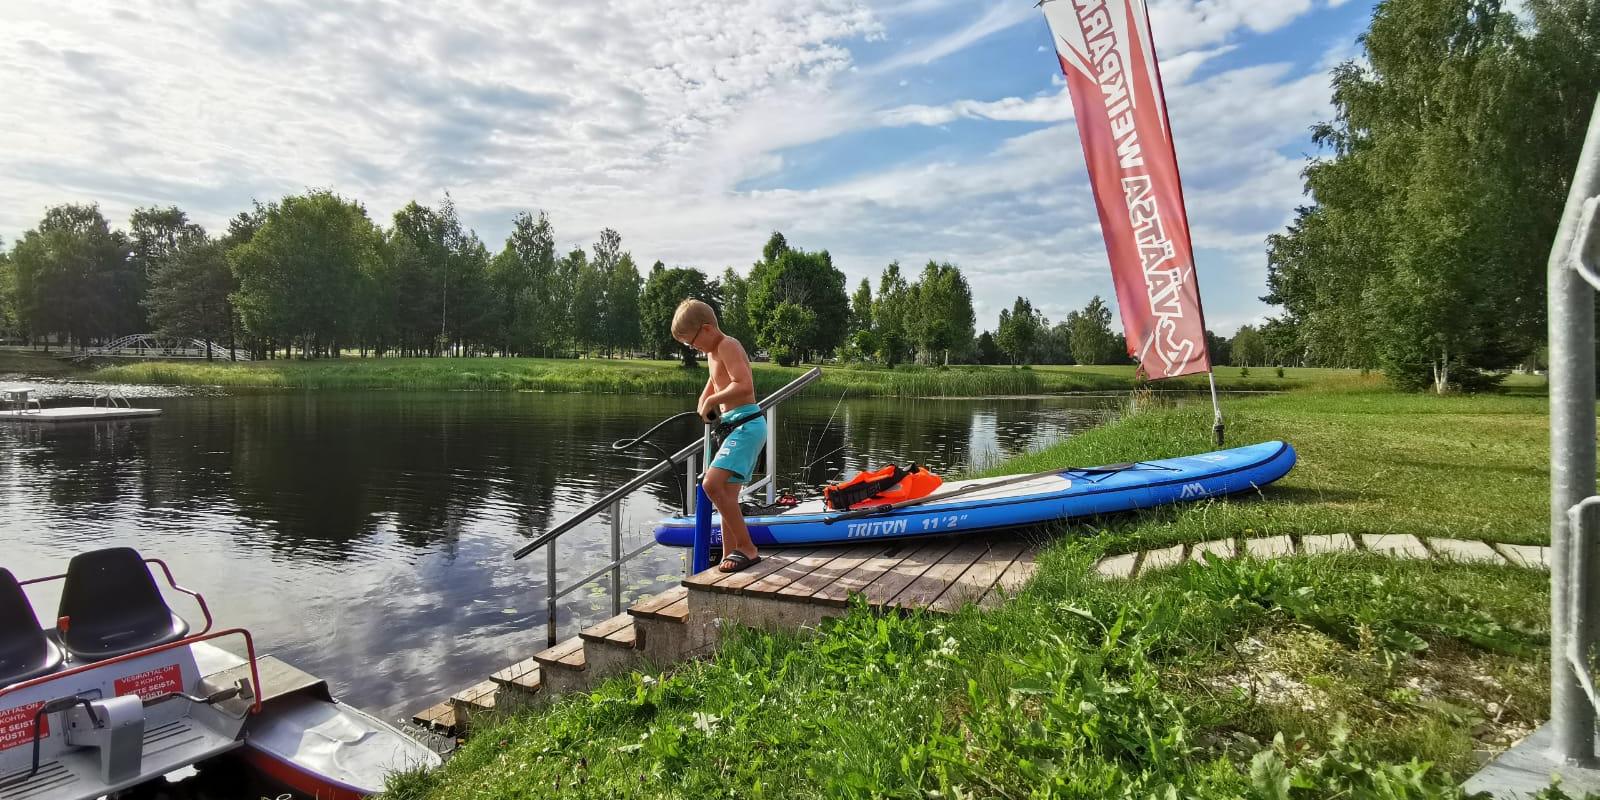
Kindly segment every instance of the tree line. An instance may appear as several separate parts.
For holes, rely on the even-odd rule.
[[[975,343],[977,363],[1023,365],[1035,364],[1092,365],[1136,363],[1128,354],[1124,334],[1112,331],[1112,312],[1103,299],[1096,294],[1083,308],[1068,313],[1064,320],[1053,325],[1027,298],[1018,296],[1010,308],[1001,310],[995,330],[982,332]],[[1231,339],[1209,330],[1205,332],[1212,365],[1263,366],[1279,363],[1260,327],[1244,324]]]
[[[996,329],[976,335],[971,288],[958,265],[933,260],[909,276],[896,261],[846,295],[846,279],[827,252],[791,247],[781,232],[772,235],[747,273],[728,267],[718,276],[657,261],[643,275],[616,230],[604,229],[590,248],[560,249],[548,214],[519,213],[501,249],[493,254],[461,220],[448,196],[437,208],[409,202],[380,229],[360,204],[326,191],[313,191],[242,211],[215,237],[175,207],[136,209],[126,231],[113,228],[95,206],[63,205],[48,209],[38,224],[0,254],[0,335],[82,348],[133,332],[214,342],[212,357],[335,357],[348,350],[374,356],[646,354],[693,363],[694,354],[670,338],[670,318],[681,299],[694,296],[714,306],[727,332],[784,365],[830,357],[883,364],[1130,364],[1122,334],[1112,332],[1112,311],[1099,296],[1054,326],[1023,297],[1000,313]],[[1225,364],[1228,341],[1213,336],[1213,359]]]
[[[1268,301],[1284,310],[1259,331],[1267,347],[1285,363],[1381,369],[1402,387],[1440,391],[1481,388],[1497,381],[1497,370],[1539,362],[1545,341],[1546,263],[1600,83],[1600,0],[1528,0],[1517,15],[1499,0],[1383,0],[1362,38],[1363,56],[1332,71],[1334,119],[1315,126],[1312,137],[1326,154],[1311,161],[1302,173],[1310,200],[1284,232],[1269,237]]]
[[[729,332],[782,364],[834,356],[931,363],[970,361],[975,351],[971,290],[958,265],[931,261],[910,281],[894,263],[884,270],[877,299],[847,297],[845,277],[826,252],[791,247],[781,233],[773,234],[748,272],[728,268],[718,277],[657,261],[643,273],[615,230],[605,229],[590,247],[561,250],[547,213],[519,213],[502,247],[494,253],[461,221],[448,195],[436,208],[410,202],[380,228],[360,203],[321,189],[283,198],[235,215],[221,234],[213,236],[177,207],[137,208],[125,230],[114,228],[94,205],[64,205],[48,208],[40,222],[0,254],[0,336],[82,349],[132,332],[201,339],[217,344],[217,358],[241,351],[257,357],[335,357],[350,351],[376,356],[647,354],[692,362],[694,355],[669,337],[670,315],[685,296],[712,303]]]

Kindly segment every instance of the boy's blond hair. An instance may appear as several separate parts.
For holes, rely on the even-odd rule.
[[[684,337],[694,335],[702,325],[709,324],[714,328],[718,327],[717,317],[713,309],[706,303],[697,299],[690,298],[682,301],[676,309],[671,326],[671,334],[680,340]]]

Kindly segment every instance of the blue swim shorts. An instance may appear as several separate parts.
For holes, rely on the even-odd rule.
[[[762,417],[745,422],[730,432],[713,458],[711,466],[724,469],[731,473],[728,482],[734,484],[744,484],[750,481],[761,452],[766,443],[767,431],[767,422],[757,404],[747,404],[727,412],[723,417],[724,424],[733,424],[753,416]]]

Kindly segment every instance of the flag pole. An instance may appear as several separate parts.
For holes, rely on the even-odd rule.
[[[1210,392],[1214,410],[1213,438],[1215,447],[1220,448],[1224,445],[1225,437],[1225,423],[1220,405],[1214,370],[1208,367],[1208,375],[1210,387]]]
[[[1154,68],[1157,89],[1160,94],[1160,104],[1164,111],[1167,121],[1168,143],[1172,153],[1173,170],[1177,178],[1177,189],[1180,203],[1185,213],[1185,231],[1191,263],[1191,272],[1197,282],[1197,267],[1194,263],[1197,259],[1193,243],[1191,227],[1187,221],[1187,206],[1181,174],[1181,168],[1176,152],[1176,138],[1172,128],[1170,114],[1167,110],[1165,89],[1158,55],[1155,51],[1154,29],[1151,23],[1148,3],[1141,2],[1146,24],[1146,29],[1150,31],[1151,61]],[[1214,410],[1213,439],[1215,448],[1223,447],[1225,440],[1225,423],[1220,404],[1214,369],[1207,339],[1202,297],[1196,284],[1195,291],[1195,300],[1201,323],[1201,341],[1207,350],[1208,376],[1210,392]]]

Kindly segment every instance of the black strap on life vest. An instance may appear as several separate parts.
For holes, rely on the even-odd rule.
[[[917,467],[913,465],[909,470],[893,464],[893,471],[889,475],[874,479],[860,480],[853,479],[844,483],[827,487],[824,491],[826,504],[830,509],[841,511],[878,495],[898,485]]]

